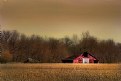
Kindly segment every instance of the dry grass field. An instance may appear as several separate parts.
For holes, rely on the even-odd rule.
[[[61,64],[55,63],[57,64],[49,64],[43,63],[45,64],[0,64],[0,81],[121,81],[121,64]]]

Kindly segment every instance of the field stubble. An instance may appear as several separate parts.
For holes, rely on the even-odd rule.
[[[51,64],[45,63],[41,64],[0,64],[0,81],[121,81],[121,64],[69,64],[53,63]]]

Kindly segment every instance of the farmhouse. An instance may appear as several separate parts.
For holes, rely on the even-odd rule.
[[[82,53],[81,55],[75,56],[71,56],[67,58],[63,59],[62,60],[63,63],[98,63],[99,60],[91,54],[87,52]]]

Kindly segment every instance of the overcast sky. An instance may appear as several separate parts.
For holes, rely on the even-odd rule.
[[[55,37],[60,38],[66,36],[66,35],[71,36],[74,34],[80,35],[83,32],[89,31],[91,35],[98,37],[96,38],[105,39],[112,39],[117,42],[121,42],[121,0],[0,0],[0,24],[2,25],[2,29],[17,30],[22,33],[26,33],[24,34],[29,35],[35,34],[44,36]]]

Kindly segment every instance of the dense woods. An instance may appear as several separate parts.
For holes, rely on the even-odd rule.
[[[67,36],[63,38],[58,39],[54,38],[51,38],[39,36],[37,35],[27,36],[16,31],[3,30],[2,33],[1,46],[2,52],[0,56],[0,62],[23,62],[27,60],[29,58],[33,59],[41,63],[57,63],[61,62],[61,59],[68,57],[68,56],[81,54],[82,52],[87,51],[93,54],[98,58],[100,63],[120,63],[121,61],[121,43],[116,43],[112,40],[98,40],[97,38],[90,35],[89,32],[84,33],[79,37],[76,35],[71,36],[73,37],[67,37]]]

